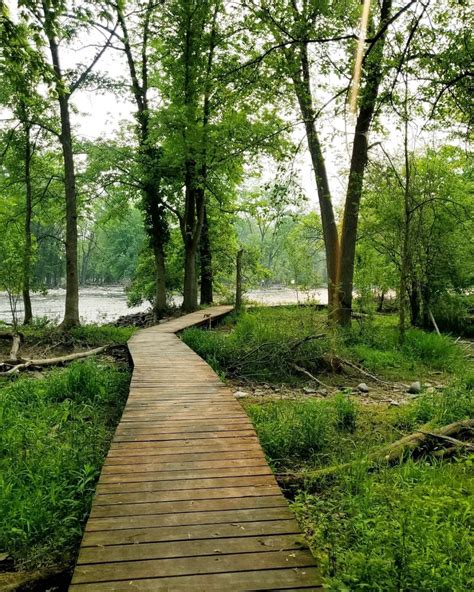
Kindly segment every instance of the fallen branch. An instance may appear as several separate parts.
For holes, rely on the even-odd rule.
[[[21,363],[15,366],[6,372],[2,373],[3,375],[15,373],[28,367],[33,366],[42,367],[47,366],[58,365],[95,355],[103,352],[111,346],[106,344],[106,346],[102,346],[89,350],[54,358],[38,359],[17,359]]]
[[[474,446],[455,437],[470,434],[474,431],[474,419],[468,419],[452,423],[431,432],[420,430],[406,436],[371,453],[364,459],[340,464],[314,471],[304,471],[297,473],[288,473],[277,475],[279,482],[283,485],[293,487],[297,486],[302,487],[306,484],[317,481],[322,478],[335,475],[340,472],[358,466],[392,465],[401,462],[409,456],[421,456],[425,446],[430,444],[430,439],[442,440],[450,443],[449,453],[452,454],[453,448],[458,449],[462,447],[474,450]]]
[[[12,347],[10,353],[10,358],[13,362],[17,361],[20,348],[21,347],[22,339],[21,335],[18,333],[14,333],[12,337],[13,341],[12,343]]]
[[[387,385],[391,384],[393,383],[387,382],[382,380],[376,376],[368,372],[359,366],[345,359],[339,358],[337,358],[340,363],[344,365],[346,365],[356,370],[363,375],[366,376],[379,383]]]
[[[309,378],[325,388],[330,390],[333,388],[331,387],[320,380],[313,375],[307,370],[295,364],[292,364],[292,367],[299,372],[304,374],[309,377]]]

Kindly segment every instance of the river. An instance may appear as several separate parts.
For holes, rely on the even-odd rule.
[[[124,315],[147,310],[148,304],[130,308],[127,305],[125,290],[119,286],[107,287],[89,287],[80,289],[80,315],[82,323],[94,323],[103,324],[111,322]],[[323,288],[309,291],[301,291],[285,288],[267,288],[248,291],[245,296],[246,300],[260,304],[272,305],[302,303],[312,301],[316,301],[323,304],[327,303],[327,290]],[[65,290],[61,289],[48,290],[46,295],[32,294],[32,301],[33,313],[35,317],[44,317],[57,322],[61,320],[64,310]],[[0,291],[0,321],[11,322],[12,317],[7,295]],[[22,305],[21,300],[18,304],[18,318],[22,320]],[[172,299],[177,306],[181,303],[181,296],[176,296]]]

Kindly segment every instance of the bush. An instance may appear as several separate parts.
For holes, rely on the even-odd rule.
[[[67,563],[79,541],[89,510],[94,488],[115,427],[127,396],[129,373],[96,361],[86,361],[73,363],[65,369],[53,371],[38,379],[23,377],[13,382],[3,384],[0,393],[0,415],[2,427],[0,434],[0,551],[8,552],[20,567],[32,568],[44,564]]]
[[[419,397],[410,405],[398,410],[396,421],[396,425],[409,429],[414,429],[417,425],[429,423],[433,426],[442,426],[457,421],[474,417],[474,392],[472,382],[472,374],[459,379],[451,385],[441,391],[423,394]]]
[[[474,337],[474,320],[470,313],[474,306],[474,295],[450,294],[445,294],[433,305],[433,313],[440,330],[470,337]]]
[[[310,371],[317,372],[328,367],[325,358],[333,348],[332,341],[328,337],[311,339],[315,335],[326,331],[324,315],[310,307],[278,307],[278,309],[255,309],[241,314],[231,332],[215,331],[203,331],[199,329],[188,329],[182,335],[183,340],[209,363],[217,372],[270,382],[298,382],[302,377],[294,370],[294,364],[303,366]]]

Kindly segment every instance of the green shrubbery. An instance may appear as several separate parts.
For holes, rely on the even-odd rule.
[[[4,382],[0,388],[0,551],[7,551],[19,564],[26,563],[26,567],[52,563],[67,563],[81,536],[84,523],[88,514],[95,483],[99,473],[115,426],[120,416],[128,389],[129,373],[98,361],[86,361],[73,363],[65,369],[52,371],[39,379],[22,377],[13,382]]]
[[[408,330],[403,345],[399,344],[397,328],[393,317],[380,317],[354,325],[353,330],[337,331],[327,326],[325,313],[310,307],[289,307],[259,308],[251,310],[229,320],[225,331],[203,331],[197,328],[189,329],[183,333],[183,340],[209,362],[217,372],[228,375],[269,382],[293,382],[301,380],[302,375],[295,370],[295,364],[315,373],[331,370],[331,358],[338,357],[362,364],[369,370],[390,378],[407,379],[422,376],[431,370],[454,371],[462,365],[462,353],[451,338],[415,329]]]
[[[473,540],[471,526],[474,519],[472,466],[470,461],[439,465],[409,462],[400,466],[372,473],[360,468],[346,473],[338,483],[315,496],[301,493],[293,506],[309,535],[313,552],[321,562],[328,590],[375,591],[382,592],[415,591],[460,592],[471,589],[473,573]]]

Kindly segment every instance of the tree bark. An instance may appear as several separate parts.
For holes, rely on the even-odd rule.
[[[235,305],[235,309],[238,313],[242,307],[242,262],[243,250],[241,249],[237,252],[236,265],[236,288]]]
[[[197,292],[196,269],[196,250],[193,246],[192,242],[190,242],[185,245],[185,262],[183,296],[182,310],[187,313],[194,312],[197,308]]]
[[[209,233],[209,226],[206,207],[204,205],[203,224],[201,231],[200,243],[199,247],[200,251],[200,277],[201,281],[200,286],[200,299],[201,305],[208,304],[212,304],[213,300],[213,271],[212,252]]]
[[[299,62],[299,73],[294,72],[292,77],[296,95],[304,122],[308,147],[312,162],[318,194],[325,249],[328,281],[328,296],[329,316],[333,314],[336,306],[337,276],[339,253],[339,242],[338,233],[331,196],[325,162],[318,134],[315,125],[315,115],[311,90],[311,82],[307,43],[302,43],[300,47]],[[294,54],[286,51],[287,60],[291,69],[296,66],[292,62]]]
[[[136,103],[138,126],[137,132],[140,151],[143,155],[142,170],[142,189],[145,213],[145,226],[154,255],[155,267],[155,285],[154,312],[155,320],[159,320],[163,315],[167,307],[166,296],[166,257],[165,248],[169,238],[169,230],[164,207],[160,194],[160,183],[161,179],[159,150],[153,148],[150,133],[149,121],[150,117],[148,101],[148,60],[147,56],[149,29],[153,11],[156,6],[155,0],[149,0],[146,7],[143,24],[143,32],[141,54],[141,82],[139,78],[138,68],[133,55],[125,15],[121,4],[117,4],[117,15],[123,34],[122,41],[128,64],[132,85],[132,92]]]
[[[45,14],[45,31],[48,39],[56,82],[55,86],[60,110],[60,122],[61,126],[60,141],[63,157],[66,215],[66,293],[64,318],[61,324],[62,329],[66,330],[80,324],[79,313],[78,243],[77,230],[77,205],[76,182],[71,124],[70,120],[69,95],[66,89],[66,83],[63,77],[59,57],[59,50],[55,35],[55,26],[54,17],[44,1],[43,6]]]
[[[359,211],[362,194],[364,174],[368,158],[368,134],[374,115],[382,74],[382,63],[386,32],[380,35],[377,43],[367,61],[367,69],[366,80],[361,100],[362,104],[357,118],[353,145],[341,236],[340,255],[337,284],[339,291],[338,322],[343,326],[350,325],[351,321],[354,268]],[[383,0],[381,11],[380,25],[382,29],[388,22],[391,12],[392,0]]]
[[[24,156],[25,192],[25,221],[24,225],[25,233],[25,241],[23,263],[23,279],[22,292],[24,307],[24,324],[26,325],[31,323],[33,317],[30,290],[31,263],[32,245],[32,231],[31,227],[32,219],[32,194],[31,171],[32,150],[31,143],[31,128],[28,122],[25,126],[25,152]]]

